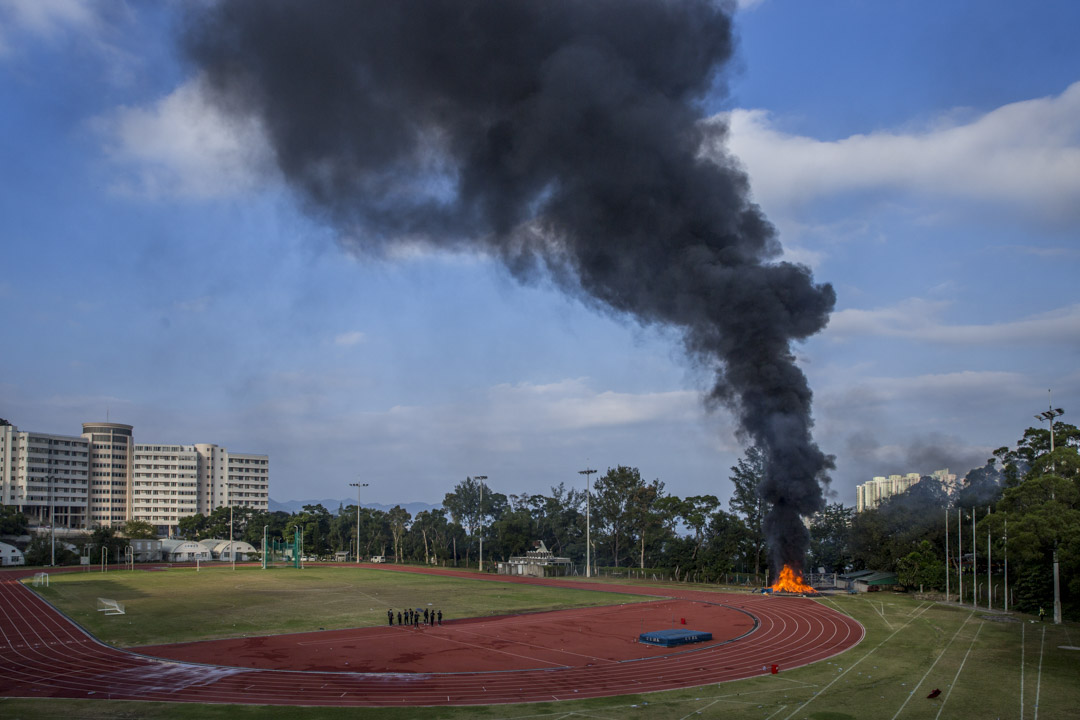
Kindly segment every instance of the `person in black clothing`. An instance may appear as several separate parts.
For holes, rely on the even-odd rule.
[[[411,610],[407,609],[405,612],[405,619],[406,625],[411,625]]]
[[[433,610],[430,612],[429,623],[430,627],[435,625],[435,611]]]
[[[397,622],[399,626],[402,625],[402,615],[401,611],[398,611],[397,616]]]
[[[414,611],[413,614],[413,622],[414,628],[418,628],[419,626],[419,617],[420,617],[418,612]]]
[[[426,625],[428,622],[428,616],[429,614],[427,609],[425,607],[423,616],[424,622]]]
[[[393,611],[392,609],[388,609],[387,613],[388,617],[388,622],[389,626],[393,626]]]
[[[437,614],[438,614],[438,623],[441,627],[442,623],[442,612],[440,609]]]

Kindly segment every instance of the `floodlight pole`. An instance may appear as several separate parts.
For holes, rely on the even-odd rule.
[[[950,592],[950,574],[951,570],[949,561],[950,551],[949,524],[949,511],[946,507],[946,535],[945,539],[946,559],[946,603],[949,602]]]
[[[480,482],[480,527],[479,550],[479,572],[483,573],[483,520],[484,516],[483,503],[483,499],[484,481],[489,478],[485,475],[478,475],[473,477]]]
[[[56,478],[52,475],[48,475],[47,480],[49,490],[50,508],[50,522],[51,544],[51,566],[55,566],[55,506],[53,490],[53,484]]]
[[[973,610],[977,605],[977,559],[976,550],[977,546],[976,541],[976,512],[973,506],[972,513],[972,553],[973,557],[972,578],[972,591],[973,593],[972,602]]]
[[[360,497],[361,489],[370,485],[367,483],[354,482],[356,483],[348,483],[352,487],[356,487],[358,495],[357,510],[356,541],[356,561],[358,565],[361,562],[360,553]]]
[[[229,504],[230,514],[230,551],[232,566],[232,570],[235,571],[235,554],[234,531],[234,523],[233,504],[231,498],[231,483],[227,483],[227,500]]]
[[[591,577],[591,529],[590,525],[591,519],[591,499],[590,476],[598,471],[587,467],[586,469],[578,472],[586,477],[587,489],[587,494],[586,529],[587,533],[586,544],[586,578]]]
[[[958,583],[959,587],[958,592],[958,604],[963,604],[963,580],[962,565],[963,561],[962,544],[963,529],[962,516],[962,509],[958,508]]]
[[[991,591],[992,581],[992,561],[991,533],[988,521],[987,532],[987,572],[988,584],[987,607],[988,611],[992,609],[992,595]],[[987,518],[990,514],[990,508],[988,505],[987,510]]]
[[[268,525],[264,525],[264,533],[262,549],[262,569],[267,569],[267,564],[268,546],[267,535]]]
[[[1007,517],[1004,522],[1004,550],[1005,554],[1004,561],[1004,608],[1005,612],[1008,612],[1008,569],[1007,546]]]
[[[1054,449],[1054,419],[1064,413],[1063,408],[1053,408],[1051,400],[1048,410],[1036,415],[1036,419],[1048,421],[1050,433],[1051,472],[1056,472],[1053,457]],[[1054,624],[1061,624],[1060,586],[1059,581],[1059,569],[1057,553],[1057,540],[1055,539],[1053,558],[1054,598]]]

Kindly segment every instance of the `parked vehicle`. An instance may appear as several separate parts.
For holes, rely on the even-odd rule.
[[[370,558],[370,563],[386,563],[386,557],[382,555],[377,555]]]

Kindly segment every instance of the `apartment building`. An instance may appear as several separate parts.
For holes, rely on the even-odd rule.
[[[89,487],[89,442],[82,437],[20,431],[14,425],[0,425],[0,503],[18,507],[35,525],[51,525],[54,518],[58,525],[69,527],[87,527]]]
[[[36,525],[49,524],[54,517],[58,526],[83,529],[99,526],[117,526],[129,520],[142,520],[154,526],[160,536],[174,536],[180,518],[226,506],[268,510],[269,456],[234,452],[214,444],[136,444],[133,426],[119,423],[84,423],[81,436],[65,436],[19,431],[14,425],[0,425],[0,503],[17,506]]]
[[[856,509],[859,513],[876,507],[887,498],[903,493],[919,482],[923,476],[919,473],[908,473],[903,475],[897,474],[886,476],[877,476],[867,482],[856,487],[857,497]],[[941,482],[947,494],[953,495],[957,488],[957,477],[946,468],[934,472],[929,476]]]

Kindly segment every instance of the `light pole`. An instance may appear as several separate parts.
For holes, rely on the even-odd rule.
[[[360,553],[360,497],[361,489],[370,485],[367,483],[354,482],[356,483],[348,483],[352,487],[356,487],[358,495],[357,510],[356,541],[356,559],[358,565],[361,562]]]
[[[53,484],[55,480],[55,476],[49,475],[47,481],[49,490],[50,508],[50,523],[51,545],[51,566],[55,566],[55,508],[53,492]]]
[[[480,482],[480,533],[479,556],[479,571],[483,573],[483,520],[484,516],[483,503],[483,499],[484,481],[489,478],[485,475],[478,475],[473,478]]]
[[[1035,417],[1038,420],[1044,420],[1048,421],[1050,432],[1050,451],[1052,456],[1054,449],[1054,419],[1064,414],[1063,408],[1053,408],[1051,402],[1048,410],[1037,414]],[[1051,456],[1051,468],[1053,472],[1053,459]]]
[[[226,483],[227,491],[227,500],[230,511],[230,551],[232,570],[235,571],[235,554],[234,531],[234,521],[233,504],[231,498],[231,483]]]
[[[1057,549],[1057,539],[1055,543],[1053,554],[1054,603],[1054,624],[1061,624],[1060,586],[1059,577],[1059,569]],[[1051,472],[1055,472],[1053,457],[1054,447],[1054,419],[1065,412],[1062,408],[1053,408],[1051,401],[1048,410],[1040,413],[1035,416],[1037,420],[1047,420],[1049,425],[1050,433]]]
[[[591,562],[590,558],[591,546],[591,530],[590,526],[591,516],[591,501],[590,476],[598,471],[587,467],[585,470],[579,471],[579,474],[585,475],[587,484],[587,500],[586,523],[587,536],[586,543],[586,578],[591,577]]]

